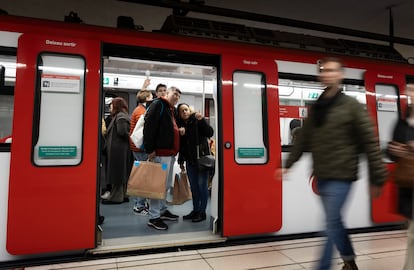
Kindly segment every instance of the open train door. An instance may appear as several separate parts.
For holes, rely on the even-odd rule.
[[[392,140],[392,135],[396,122],[401,114],[400,108],[406,108],[406,99],[398,99],[399,95],[405,93],[405,78],[403,74],[387,71],[387,72],[372,70],[368,70],[365,74],[365,80],[367,95],[367,109],[375,121],[377,126],[380,146],[383,153],[384,153],[388,142]],[[371,215],[373,223],[386,223],[402,221],[402,217],[396,214],[397,200],[397,190],[390,173],[390,176],[383,188],[381,196],[371,200]],[[384,155],[384,159],[387,163],[388,170],[392,171],[394,164]],[[398,102],[404,103],[400,107]]]
[[[61,36],[23,34],[20,38],[18,44],[13,126],[12,140],[7,229],[7,251],[14,255],[18,255],[73,250],[81,250],[95,247],[96,211],[96,197],[98,138],[100,122],[99,113],[100,71],[100,45],[98,41],[83,40]]]
[[[233,236],[274,232],[280,230],[282,223],[282,197],[281,182],[274,179],[274,171],[280,165],[281,153],[279,119],[279,106],[277,84],[277,65],[270,59],[259,59],[246,56],[230,55],[222,55],[222,102],[221,106],[222,124],[222,140],[223,166],[222,170],[223,188],[223,236]]]

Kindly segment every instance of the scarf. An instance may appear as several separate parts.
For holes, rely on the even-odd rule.
[[[325,121],[327,113],[332,106],[338,99],[342,94],[342,90],[340,90],[332,97],[325,97],[324,94],[325,92],[320,96],[313,106],[313,119],[315,126],[319,127],[323,125]]]

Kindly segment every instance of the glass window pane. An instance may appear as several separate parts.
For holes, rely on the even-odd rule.
[[[0,143],[10,144],[12,140],[12,126],[14,106],[14,86],[15,82],[16,62],[16,57],[7,55],[0,55]]]
[[[398,91],[395,85],[389,85],[377,84],[375,87],[376,95],[377,113],[378,125],[379,139],[381,150],[385,153],[388,142],[392,140],[393,131],[399,116],[398,101]]]
[[[84,91],[85,63],[83,58],[79,56],[75,56],[48,54],[43,54],[39,56],[37,76],[37,81],[35,105],[35,119],[34,128],[35,136],[33,158],[35,164],[41,166],[72,165],[79,164],[81,160],[82,148],[83,105],[84,101]]]
[[[236,162],[240,164],[261,164],[266,163],[268,158],[267,135],[264,131],[267,130],[267,126],[263,126],[267,119],[264,114],[267,110],[265,106],[266,100],[265,78],[262,73],[248,72],[234,72],[233,79],[234,124],[235,140],[235,152]]]
[[[322,93],[324,88],[319,81],[308,81],[293,79],[279,79],[280,113],[280,124],[281,142],[282,146],[293,145],[295,136],[302,125],[305,118],[307,118],[309,108],[319,97]],[[343,93],[352,97],[353,97],[366,106],[366,95],[364,86],[346,83],[343,83]],[[283,148],[283,150],[287,150],[289,148]]]

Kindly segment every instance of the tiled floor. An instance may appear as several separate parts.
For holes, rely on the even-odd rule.
[[[306,238],[306,239],[271,242],[263,243],[186,251],[147,255],[87,261],[81,262],[24,268],[30,270],[65,269],[110,270],[114,269],[131,270],[135,269],[142,270],[166,270],[170,269],[187,270],[228,270],[251,269],[284,270],[312,269],[318,259],[320,248],[324,238]],[[355,250],[358,256],[357,261],[360,270],[401,270],[404,262],[406,246],[406,231],[393,231],[358,234],[352,235]],[[341,261],[336,253],[332,270],[340,270],[342,266]]]

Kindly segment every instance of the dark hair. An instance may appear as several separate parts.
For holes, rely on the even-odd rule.
[[[158,92],[159,90],[159,88],[163,87],[167,88],[168,87],[164,84],[161,83],[157,85],[155,91]]]
[[[117,98],[113,98],[111,103],[112,105],[113,110],[112,115],[115,115],[122,111],[122,112],[127,113],[128,111],[128,107],[126,101],[121,97],[115,97]]]
[[[341,71],[344,67],[343,63],[341,59],[336,57],[325,57],[323,58],[319,60],[318,59],[318,64],[320,68],[323,64],[330,62],[334,62],[339,64],[340,66]]]
[[[191,107],[186,103],[181,103],[177,105],[176,116],[177,114],[177,125],[180,127],[184,125],[184,120],[181,118],[179,109],[183,106],[187,106],[189,108]]]
[[[181,103],[177,105],[177,108],[178,118],[180,118],[179,111],[180,107],[183,106],[187,106],[189,108],[191,107],[186,103]]]

